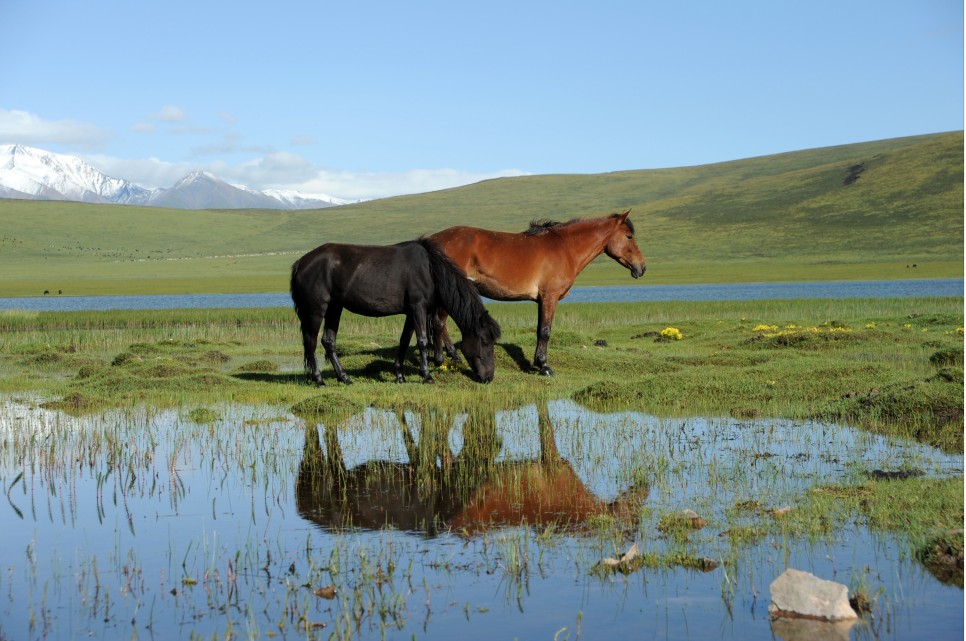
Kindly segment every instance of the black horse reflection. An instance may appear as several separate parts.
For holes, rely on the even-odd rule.
[[[462,429],[463,446],[457,455],[449,447],[449,417],[428,412],[420,414],[420,437],[418,442],[404,412],[398,412],[408,463],[375,460],[347,469],[334,424],[319,428],[314,422],[306,422],[306,443],[296,487],[296,506],[302,517],[328,529],[353,528],[378,529],[387,527],[434,536],[444,530],[470,535],[492,527],[525,525],[536,526],[555,525],[565,529],[581,529],[592,517],[606,515],[629,521],[635,517],[647,495],[647,488],[633,488],[609,503],[592,494],[558,452],[546,405],[539,409],[539,459],[528,461],[496,461],[502,448],[493,413],[469,415]]]

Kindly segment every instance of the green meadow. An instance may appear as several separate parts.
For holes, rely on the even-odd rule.
[[[301,254],[324,242],[390,244],[459,224],[522,232],[531,219],[567,220],[632,209],[639,244],[649,263],[646,277],[636,282],[606,258],[597,259],[578,279],[577,285],[646,284],[963,277],[963,132],[954,132],[802,151],[695,167],[626,171],[595,175],[547,175],[493,180],[449,190],[309,211],[194,211],[52,202],[0,200],[0,296],[34,296],[61,291],[66,295],[285,291],[290,264]]]
[[[186,406],[228,401],[289,407],[355,408],[392,406],[401,394],[416,406],[512,407],[543,399],[570,398],[600,411],[636,410],[663,416],[731,415],[737,418],[817,419],[857,423],[871,430],[917,439],[950,451],[962,451],[963,392],[962,384],[963,298],[569,304],[559,307],[548,353],[555,377],[537,377],[529,368],[535,342],[535,306],[531,304],[490,304],[504,332],[496,350],[497,373],[494,385],[476,385],[456,363],[434,373],[437,385],[418,385],[414,347],[405,386],[390,383],[401,318],[368,318],[346,313],[339,336],[340,357],[354,384],[346,387],[334,379],[328,363],[322,363],[324,389],[310,385],[304,374],[296,314],[290,308],[52,313],[0,312],[0,329],[6,337],[0,349],[0,392],[37,395],[68,411],[86,412],[125,405]]]

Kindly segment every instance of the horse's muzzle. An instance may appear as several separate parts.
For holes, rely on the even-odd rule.
[[[638,268],[633,266],[630,271],[633,278],[636,279],[644,275],[647,266],[643,265]]]

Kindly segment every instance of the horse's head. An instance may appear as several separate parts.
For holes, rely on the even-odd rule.
[[[646,269],[645,259],[634,239],[635,233],[632,221],[628,217],[631,210],[627,210],[620,214],[613,214],[612,218],[616,223],[607,240],[604,251],[610,257],[626,268],[630,270],[632,277],[636,279],[643,275]]]
[[[460,348],[473,372],[474,377],[479,383],[490,383],[494,379],[495,366],[494,347],[501,334],[500,326],[485,310],[477,328],[472,331],[463,330]]]

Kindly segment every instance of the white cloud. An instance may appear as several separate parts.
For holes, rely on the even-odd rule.
[[[505,170],[488,173],[478,173],[444,168],[442,169],[416,169],[403,172],[372,173],[363,173],[320,171],[312,178],[299,185],[289,187],[307,193],[323,193],[349,200],[372,199],[408,194],[431,192],[470,184],[493,178],[522,176],[528,173],[518,170]]]
[[[190,163],[172,163],[155,158],[139,159],[126,159],[100,155],[83,155],[85,160],[109,176],[130,181],[146,188],[165,188],[170,187],[183,177],[192,172],[205,169],[205,167]]]
[[[291,139],[290,144],[294,146],[307,146],[316,145],[317,141],[315,137],[310,134],[299,134]]]
[[[51,121],[26,111],[18,110],[0,110],[0,142],[42,146],[54,144],[89,149],[101,146],[114,136],[113,131],[91,124],[68,119]]]
[[[487,173],[478,173],[452,169],[420,169],[401,172],[367,172],[359,173],[321,169],[299,154],[275,151],[240,164],[232,164],[217,160],[205,162],[168,162],[153,158],[134,160],[89,155],[84,158],[110,176],[126,179],[147,188],[170,187],[190,172],[202,170],[207,171],[227,182],[259,190],[271,188],[295,190],[308,194],[323,194],[347,200],[366,200],[452,188],[494,178],[528,175],[526,171],[506,170]]]
[[[171,123],[183,121],[187,119],[187,114],[182,108],[171,105],[167,105],[162,107],[160,111],[149,115],[152,120]]]

